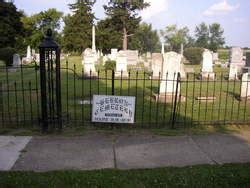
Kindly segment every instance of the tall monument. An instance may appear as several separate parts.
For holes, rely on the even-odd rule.
[[[96,54],[96,45],[95,32],[95,27],[93,24],[92,29],[92,52],[95,52]]]
[[[162,44],[162,49],[161,52],[163,56],[165,53],[165,47],[163,42]]]

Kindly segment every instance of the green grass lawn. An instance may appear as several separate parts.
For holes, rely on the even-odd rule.
[[[218,120],[224,123],[229,122],[250,121],[250,105],[249,101],[243,100],[238,100],[237,96],[240,96],[240,81],[232,81],[228,82],[225,78],[228,73],[228,69],[223,69],[219,67],[215,67],[215,71],[218,75],[215,81],[200,81],[194,75],[190,75],[188,80],[183,79],[181,83],[181,95],[186,97],[186,102],[178,102],[177,115],[177,123],[189,125],[193,122],[209,121]],[[82,70],[81,57],[70,57],[67,70],[65,61],[62,61],[61,81],[62,87],[62,98],[63,114],[65,122],[71,126],[78,125],[89,124],[91,119],[91,105],[80,105],[79,101],[85,99],[90,99],[93,94],[100,94],[111,95],[111,72],[100,71],[99,79],[94,80],[82,79]],[[29,121],[36,125],[41,110],[40,109],[39,72],[32,68],[24,68],[23,71],[19,70],[13,73],[2,70],[0,73],[0,82],[5,88],[13,92],[4,92],[2,97],[4,110],[0,114],[0,121],[6,121],[10,124],[14,124],[18,123],[18,126],[26,126]],[[115,95],[128,96],[136,96],[136,122],[137,126],[149,127],[150,126],[157,127],[162,125],[170,127],[172,121],[173,103],[166,104],[155,101],[153,96],[158,94],[160,81],[149,79],[149,75],[139,71],[138,80],[135,79],[136,75],[135,70],[131,70],[131,75],[130,79],[124,79],[116,78],[115,83]],[[215,102],[202,102],[194,99],[199,96],[206,97],[216,97]],[[196,65],[195,70],[199,73],[200,67]],[[18,90],[23,90],[24,87],[24,92]]]
[[[55,187],[61,188],[66,187],[82,188],[83,187],[101,187],[105,188],[128,187],[134,188],[147,187],[151,188],[152,187],[185,187],[200,188],[204,187],[209,188],[211,187],[236,188],[250,187],[250,164],[228,164],[226,165],[203,165],[179,168],[172,168],[174,167],[156,169],[140,170],[107,170],[85,171],[59,171],[42,173],[28,172],[0,172],[0,184],[2,188],[21,187],[25,188],[28,187],[40,188]]]

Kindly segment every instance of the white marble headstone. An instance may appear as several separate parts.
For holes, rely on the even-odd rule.
[[[218,53],[213,53],[213,61],[216,61],[214,62],[219,61],[219,57]]]
[[[229,76],[229,80],[234,80],[238,78],[238,67],[236,65],[232,64],[230,66]]]
[[[111,59],[109,60],[115,61],[116,61],[116,60],[118,53],[118,49],[111,49],[111,53],[109,57]]]
[[[244,67],[243,54],[243,50],[239,47],[233,47],[232,49],[231,47],[230,54],[230,64],[234,64],[240,67]]]
[[[93,52],[92,49],[87,48],[84,52],[83,64],[84,68],[84,75],[87,76],[95,76],[97,75],[95,67],[96,59],[96,53]]]
[[[163,55],[160,53],[153,53],[152,56],[151,69],[153,73],[153,77],[155,78],[159,78],[159,75],[163,74],[162,73],[163,59]]]
[[[169,52],[164,54],[164,59],[162,75],[162,80],[160,86],[160,94],[166,93],[171,94],[176,92],[177,80],[178,73],[182,72],[181,71],[181,60],[182,56],[181,55],[174,52]],[[180,91],[180,87],[179,86],[178,91]]]
[[[213,71],[213,58],[212,54],[209,50],[205,49],[207,50],[204,50],[203,54],[202,67],[202,72],[208,73],[212,73]]]
[[[241,98],[249,98],[250,96],[250,73],[244,73],[242,77],[241,93]]]
[[[117,55],[116,62],[116,69],[115,76],[120,77],[120,76],[125,77],[129,76],[128,75],[127,68],[128,63],[127,65],[127,58],[125,54],[120,53]]]
[[[209,79],[214,80],[215,78],[215,73],[213,71],[213,56],[211,52],[209,50],[205,49],[202,56],[203,56],[202,63],[201,75],[201,79]]]
[[[122,53],[126,55],[127,59],[127,64],[130,65],[137,65],[137,64],[139,60],[139,51],[137,50],[128,50],[124,51],[119,51]]]

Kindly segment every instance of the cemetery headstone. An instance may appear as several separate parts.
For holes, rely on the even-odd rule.
[[[232,64],[230,66],[229,76],[229,80],[234,80],[238,78],[238,69],[236,65]]]
[[[247,52],[246,54],[246,58],[245,63],[246,61],[245,66],[243,69],[243,73],[250,73],[250,52]]]
[[[111,49],[111,53],[109,57],[110,60],[115,61],[116,61],[117,56],[118,52],[118,49]]]
[[[201,74],[201,78],[204,79],[208,79],[208,78],[212,80],[214,80],[215,76],[215,73],[213,71],[213,59],[212,54],[209,50],[205,49],[203,53],[202,67]]]
[[[234,47],[230,49],[230,59],[229,63],[232,64],[233,64],[239,67],[239,68],[243,68],[244,67],[243,54],[243,50],[239,47]]]
[[[241,98],[248,99],[250,98],[250,73],[244,73],[242,77],[241,92]]]
[[[195,73],[195,72],[194,68],[190,67],[192,68],[188,67],[185,67],[185,73]]]
[[[213,61],[215,62],[219,61],[219,57],[218,53],[213,53]]]
[[[96,57],[96,53],[93,53],[92,49],[87,48],[86,50],[85,48],[83,61],[84,69],[84,76],[89,77],[96,77],[97,75],[96,68],[95,70]]]
[[[180,73],[181,69],[181,55],[178,54],[174,52],[169,52],[165,54],[164,55],[164,59],[162,75],[162,80],[171,80],[169,81],[161,81],[160,89],[160,93],[169,93],[171,94],[176,91],[176,88],[177,74]]]
[[[250,52],[247,52],[246,55],[246,65],[244,66],[249,67],[250,67]]]
[[[186,78],[185,65],[182,63],[181,62],[180,68],[180,72],[181,78],[185,79]],[[181,54],[181,56],[182,56],[182,55]]]
[[[139,54],[138,50],[130,50],[122,51],[122,50],[118,52],[124,53],[127,58],[127,64],[130,65],[137,65],[137,64],[139,60]]]
[[[32,49],[31,52],[32,56],[34,56],[36,54],[35,49]]]
[[[12,66],[8,67],[8,72],[16,72],[17,68],[21,65],[21,60],[19,54],[14,54],[13,57]]]
[[[146,54],[146,58],[147,60],[151,60],[152,56],[151,52],[147,52]]]
[[[172,102],[173,98],[176,94],[177,95],[179,96],[180,92],[180,85],[179,85],[177,90],[177,84],[178,73],[180,73],[181,69],[181,60],[182,56],[181,55],[174,52],[169,52],[164,54],[163,73],[161,78],[160,89],[160,93],[158,98],[156,99],[159,100],[159,101],[169,103],[167,102]]]
[[[19,54],[14,54],[13,57],[13,67],[19,67],[21,64],[21,59]]]
[[[35,54],[34,59],[36,63],[39,63],[40,61],[40,54],[36,53],[38,54]]]
[[[116,69],[115,76],[118,77],[128,77],[127,67],[128,65],[127,61],[127,57],[126,54],[125,54],[121,52],[119,52],[116,59]]]
[[[163,60],[163,55],[160,53],[153,53],[152,56],[152,60],[151,67],[153,74],[153,78],[159,78],[159,73],[161,76],[162,72]]]

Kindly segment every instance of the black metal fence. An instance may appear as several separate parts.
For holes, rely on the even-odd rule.
[[[131,70],[126,77],[116,77],[113,71],[98,71],[97,77],[85,77],[84,72],[81,67],[68,63],[64,63],[61,68],[62,119],[64,126],[75,126],[100,125],[91,122],[91,100],[93,95],[105,95],[132,96],[136,97],[135,125],[118,125],[120,126],[143,127],[147,128],[191,126],[198,125],[240,124],[250,124],[250,102],[245,98],[240,98],[242,81],[240,80],[229,80],[227,74],[217,74],[214,80],[207,79],[202,81],[197,73],[188,74],[186,78],[182,79],[170,80],[166,74],[166,79],[162,79],[160,72],[158,78],[152,78],[150,72],[136,71]],[[0,119],[1,127],[15,127],[40,126],[41,110],[40,81],[40,74],[38,66],[34,64],[26,66],[22,65],[18,68],[14,68],[0,67]],[[167,94],[159,95],[160,86],[162,82],[176,82],[178,88],[171,95]]]

